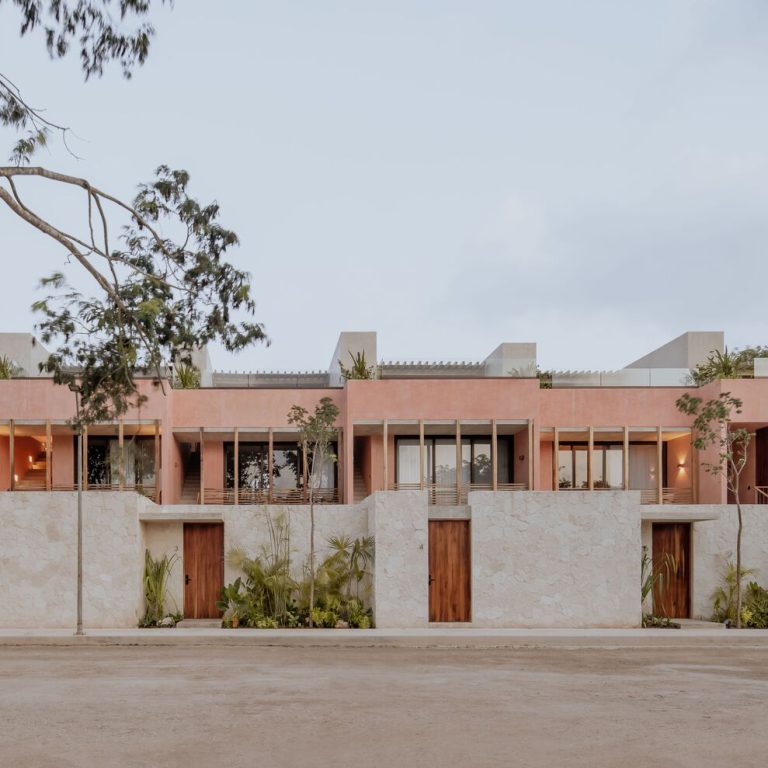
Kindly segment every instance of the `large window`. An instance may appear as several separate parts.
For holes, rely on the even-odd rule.
[[[239,457],[239,489],[266,490],[271,488],[278,490],[289,490],[301,488],[303,484],[303,464],[301,451],[295,443],[274,443],[273,448],[272,475],[270,484],[269,470],[268,444],[260,442],[241,442],[238,447]],[[336,463],[327,459],[322,467],[318,467],[319,488],[336,488]],[[234,443],[225,443],[225,487],[234,488]],[[337,448],[333,444],[330,449],[335,452]]]
[[[441,486],[456,486],[457,454],[455,438],[441,437],[429,437],[424,439],[424,472],[423,483]],[[461,439],[461,484],[467,484],[492,486],[492,478],[491,439],[487,437]],[[420,484],[420,463],[419,453],[420,443],[418,438],[398,438],[396,442],[396,481],[400,484]],[[512,482],[510,467],[510,440],[500,438],[497,442],[498,458],[497,476],[499,484]]]
[[[623,489],[623,443],[595,443],[593,448],[592,467],[593,489]],[[558,461],[558,483],[560,489],[587,489],[589,485],[588,478],[588,443],[560,443]]]
[[[88,441],[87,464],[86,474],[88,486],[110,486],[119,484],[120,456],[119,438],[105,437],[90,437]],[[127,486],[155,486],[155,454],[154,438],[149,437],[126,438],[123,445],[124,465],[124,481]]]

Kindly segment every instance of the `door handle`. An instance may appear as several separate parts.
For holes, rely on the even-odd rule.
[[[428,586],[430,586],[435,580],[435,578],[430,574],[428,578]]]
[[[189,575],[185,575],[185,585],[189,584],[191,580],[190,576]]]

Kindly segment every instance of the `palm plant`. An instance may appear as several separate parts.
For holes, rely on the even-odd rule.
[[[740,619],[739,612],[739,599],[740,587],[746,577],[755,573],[755,569],[741,567],[741,579],[737,578],[737,565],[732,561],[728,561],[723,569],[721,576],[721,583],[712,594],[713,606],[713,620],[719,622],[728,620],[738,625],[737,619]]]
[[[200,387],[201,381],[201,377],[200,370],[195,366],[189,363],[178,363],[174,369],[174,376],[173,387],[176,389],[196,389]]]
[[[0,358],[0,380],[8,380],[19,374],[19,368],[15,362],[6,355],[2,355]]]
[[[722,352],[715,350],[709,354],[706,361],[697,365],[691,372],[690,377],[693,384],[700,386],[718,380],[751,377],[753,373],[754,358],[768,354],[768,349],[761,346],[739,348],[730,352],[726,349]]]
[[[358,352],[353,354],[350,350],[349,355],[352,361],[351,367],[347,368],[340,360],[338,361],[342,377],[347,380],[370,380],[376,378],[376,365],[368,365],[364,351]]]
[[[643,546],[641,557],[641,603],[644,603],[647,597],[654,592],[661,597],[671,581],[671,576],[677,572],[677,564],[674,556],[666,552],[659,563],[654,563],[647,546]]]
[[[165,605],[169,578],[174,565],[179,558],[177,553],[169,557],[166,553],[162,558],[154,559],[148,549],[145,552],[145,564],[143,578],[143,582],[145,601],[145,613],[142,623],[146,626],[153,626],[160,622],[166,615]]]

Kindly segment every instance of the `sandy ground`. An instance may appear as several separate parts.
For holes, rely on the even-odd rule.
[[[559,647],[480,649],[193,647],[0,648],[0,767],[122,766],[427,766],[765,766],[768,749],[768,645],[735,648],[724,644],[698,648],[567,648]]]

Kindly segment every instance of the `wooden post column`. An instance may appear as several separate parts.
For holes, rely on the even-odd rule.
[[[420,474],[419,485],[420,490],[424,490],[425,464],[425,444],[424,419],[419,419],[419,449],[420,453],[419,470]]]
[[[272,503],[272,499],[273,493],[272,494],[273,482],[273,429],[271,426],[268,430],[268,492],[267,497],[268,503]]]
[[[559,491],[559,428],[554,426],[553,437],[553,446],[552,469],[552,481],[553,491]]]
[[[657,429],[657,504],[663,504],[663,439],[662,428],[660,425]]]
[[[204,428],[200,426],[199,433],[199,451],[200,473],[200,477],[199,502],[201,505],[205,503],[204,464]]]
[[[118,475],[118,487],[120,491],[124,491],[125,481],[125,466],[124,443],[124,422],[122,418],[118,421],[118,440],[119,452]]]
[[[383,470],[384,474],[383,481],[383,490],[388,492],[388,472],[389,468],[388,455],[388,423],[385,418],[383,421]]]
[[[52,452],[51,448],[52,438],[52,431],[51,420],[46,420],[46,475],[45,479],[46,485],[46,491],[52,491],[52,477],[51,468]]]
[[[624,490],[629,490],[629,430],[628,426],[624,426],[623,431],[623,486]]]
[[[528,420],[528,491],[533,490],[534,486],[534,424],[533,420]]]
[[[155,500],[158,505],[161,501],[161,478],[162,462],[161,455],[160,432],[160,423],[159,419],[155,419],[154,426],[154,466],[155,488]]]
[[[303,499],[306,504],[308,497],[308,454],[306,444],[305,442],[302,447],[303,469]]]
[[[9,425],[9,464],[10,474],[9,478],[10,482],[10,490],[14,491],[16,486],[15,473],[15,424],[14,420],[10,420]]]
[[[498,491],[498,436],[497,423],[496,419],[493,419],[491,425],[492,430],[491,447],[491,486],[493,491]]]
[[[589,425],[588,432],[588,444],[587,467],[587,476],[588,490],[590,491],[594,490],[593,464],[594,450],[594,427]]]
[[[234,427],[234,453],[233,462],[234,460],[233,471],[234,499],[234,505],[239,505],[239,427]]]
[[[460,506],[462,498],[462,452],[461,429],[460,421],[457,418],[455,427],[456,431],[456,504]]]

